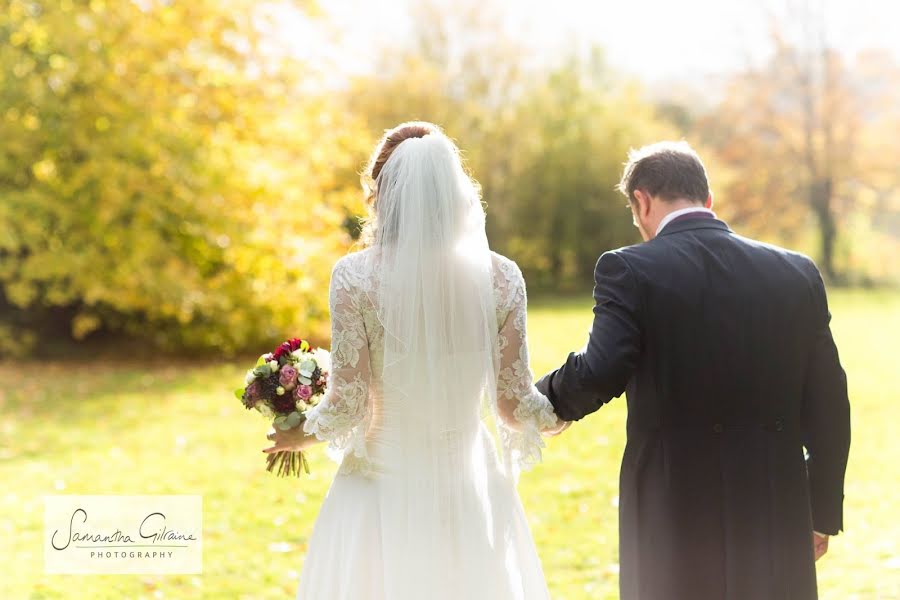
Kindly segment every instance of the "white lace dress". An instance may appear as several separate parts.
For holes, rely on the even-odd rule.
[[[478,487],[479,491],[447,489],[447,495],[471,495],[487,518],[461,517],[449,523],[448,537],[461,539],[459,552],[435,555],[433,565],[417,557],[417,573],[411,573],[397,557],[403,555],[419,525],[424,530],[428,524],[412,523],[404,541],[382,527],[382,506],[388,499],[380,474],[390,468],[388,454],[378,451],[379,414],[384,333],[372,302],[373,282],[363,252],[343,257],[334,267],[330,289],[332,328],[332,379],[325,399],[310,414],[303,428],[328,443],[328,453],[341,464],[316,521],[303,567],[297,598],[304,600],[541,600],[549,597],[541,566],[516,489],[515,478],[502,468],[487,426],[476,418],[472,436],[462,438],[468,460],[452,466],[461,471],[473,470],[475,479],[451,478],[460,485]],[[494,291],[499,329],[497,406],[502,451],[518,472],[541,460],[542,431],[557,425],[557,419],[548,400],[536,390],[528,363],[525,284],[517,264],[495,253],[493,257]],[[426,499],[404,498],[413,505]],[[418,577],[417,585],[410,585],[410,579]]]

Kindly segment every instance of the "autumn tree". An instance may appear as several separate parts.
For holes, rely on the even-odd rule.
[[[706,140],[717,149],[718,159],[731,170],[727,192],[727,206],[731,216],[753,230],[774,233],[781,239],[796,240],[804,229],[807,214],[813,217],[819,240],[818,258],[823,271],[832,280],[841,279],[836,253],[843,219],[857,200],[858,182],[864,181],[867,158],[861,146],[861,131],[873,106],[845,58],[830,45],[824,24],[824,14],[806,5],[790,4],[793,9],[790,22],[773,20],[771,24],[773,49],[772,57],[764,65],[739,72],[727,83],[723,103],[701,124]]]
[[[503,14],[497,2],[468,0],[454,5],[451,14],[438,2],[417,3],[412,19],[415,28],[411,37],[384,51],[378,60],[377,75],[357,77],[348,96],[349,111],[362,116],[376,131],[413,118],[437,121],[460,144],[468,167],[481,184],[488,217],[488,232],[492,247],[518,260],[534,288],[577,288],[592,282],[593,266],[602,250],[637,240],[624,197],[614,190],[629,149],[673,134],[672,130],[662,125],[653,108],[643,97],[640,88],[609,68],[598,49],[581,56],[576,52],[565,53],[556,61],[542,61],[531,53],[526,43],[504,27]]]
[[[261,42],[268,17],[251,0],[172,2],[153,0],[3,0],[0,4],[0,305],[0,338],[6,350],[21,350],[41,329],[65,327],[76,340],[101,331],[128,333],[157,345],[232,349],[277,338],[285,333],[324,334],[329,268],[350,242],[341,226],[356,189],[344,184],[360,156],[352,119],[337,119],[326,99],[299,87],[308,72],[297,60],[265,50]]]

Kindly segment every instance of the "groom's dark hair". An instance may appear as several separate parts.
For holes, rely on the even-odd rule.
[[[705,202],[710,193],[709,185],[705,168],[700,158],[687,142],[662,141],[636,150],[631,150],[620,182],[617,187],[631,202],[635,201],[634,190],[640,190],[653,197],[658,197],[666,201],[685,199],[701,203]]]

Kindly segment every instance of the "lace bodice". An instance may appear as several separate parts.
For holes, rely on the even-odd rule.
[[[376,285],[364,255],[368,250],[346,256],[337,262],[332,273],[330,288],[330,305],[332,325],[332,373],[329,387],[322,402],[308,412],[304,431],[328,443],[330,456],[341,463],[340,473],[360,472],[369,475],[372,471],[365,437],[373,416],[373,402],[377,401],[381,387],[380,375],[383,364],[383,330],[372,301]],[[493,254],[493,283],[499,333],[498,337],[499,371],[496,397],[501,441],[505,453],[518,469],[526,469],[541,459],[541,450],[544,446],[541,432],[559,424],[549,400],[534,387],[526,340],[527,306],[525,283],[517,264],[501,255]]]

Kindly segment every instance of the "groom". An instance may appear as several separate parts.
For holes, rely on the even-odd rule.
[[[828,537],[842,530],[843,483],[850,441],[850,422],[846,380],[829,327],[830,318],[823,281],[813,261],[799,254],[738,236],[712,212],[712,199],[703,162],[686,143],[662,142],[631,153],[620,184],[645,243],[604,253],[596,264],[593,325],[585,348],[570,355],[563,366],[543,377],[536,386],[551,400],[560,419],[579,420],[626,391],[628,408],[627,441],[620,474],[620,587],[622,600],[804,600],[817,598],[815,560],[827,550]]]

